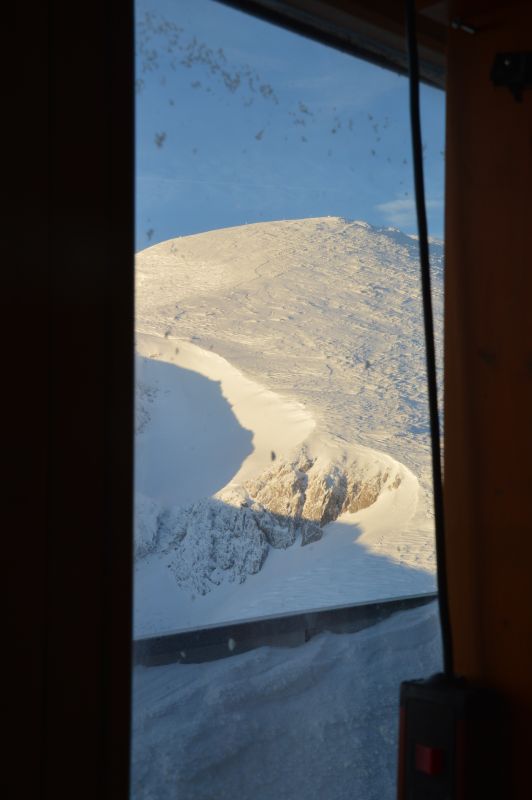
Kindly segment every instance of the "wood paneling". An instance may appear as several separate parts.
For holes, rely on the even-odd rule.
[[[451,11],[479,29],[475,36],[452,30],[449,34],[447,93],[446,280],[445,309],[445,503],[451,612],[457,672],[498,688],[510,702],[514,723],[512,747],[516,797],[529,797],[528,760],[532,741],[530,723],[532,712],[532,515],[530,509],[530,467],[532,443],[532,90],[518,104],[507,89],[492,86],[490,72],[496,52],[531,50],[532,4],[484,3],[456,0]]]

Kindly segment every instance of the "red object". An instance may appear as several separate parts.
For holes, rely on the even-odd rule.
[[[415,755],[415,762],[416,770],[423,772],[428,775],[432,776],[439,775],[443,769],[443,749],[416,744]]]

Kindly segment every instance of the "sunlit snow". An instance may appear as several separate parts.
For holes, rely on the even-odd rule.
[[[256,224],[180,238],[148,248],[137,256],[137,378],[135,627],[138,634],[167,631],[231,620],[433,590],[434,556],[430,484],[430,465],[417,242],[395,229],[377,229],[366,224],[333,217]],[[441,341],[442,247],[433,241],[432,252],[438,347]],[[306,523],[319,527],[318,535],[304,539]]]

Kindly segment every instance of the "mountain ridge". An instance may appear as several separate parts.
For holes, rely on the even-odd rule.
[[[201,517],[205,536],[212,544],[197,561],[189,540],[173,535],[174,556],[167,550],[172,537],[165,533],[166,561],[149,542],[149,534],[140,536],[146,562],[139,572],[139,609],[162,566],[184,586],[195,584],[196,609],[189,613],[190,625],[198,618],[198,596],[206,589],[219,597],[223,581],[247,581],[240,589],[241,614],[257,614],[257,603],[272,611],[284,610],[283,601],[304,608],[304,581],[292,573],[303,568],[317,576],[309,553],[299,562],[272,551],[305,539],[302,523],[285,524],[279,503],[285,495],[289,517],[299,502],[296,489],[289,498],[278,479],[284,468],[290,487],[291,467],[305,450],[318,465],[324,480],[317,480],[316,508],[331,502],[328,486],[346,484],[342,465],[352,463],[359,472],[372,460],[384,476],[386,463],[393,463],[400,480],[392,492],[367,492],[372,502],[349,511],[339,500],[334,515],[307,521],[309,546],[333,564],[352,533],[373,554],[421,572],[414,583],[432,588],[434,558],[430,479],[430,449],[424,373],[425,366],[416,240],[396,229],[375,227],[358,220],[328,217],[261,223],[197,234],[152,246],[137,255],[137,343],[144,360],[186,366],[219,381],[220,391],[245,429],[251,430],[253,451],[227,486],[186,513]],[[247,556],[239,543],[237,561],[211,526],[211,506],[216,504],[220,514],[234,520],[226,528],[245,518],[257,541]],[[443,273],[443,248],[433,243],[433,278],[437,327],[437,347],[441,348],[441,288]],[[291,585],[302,584],[293,594],[269,590],[290,562]],[[277,409],[267,425],[259,415],[246,417],[255,401],[268,397],[263,415],[268,415],[268,403]],[[203,600],[205,615],[234,614],[235,602],[228,596],[226,612]],[[284,433],[270,445],[268,437],[284,419]],[[151,514],[153,542],[157,542],[157,514]],[[251,573],[239,571],[238,558],[251,565]],[[364,581],[352,596],[374,590]],[[289,447],[287,438],[295,422],[298,433]],[[140,432],[137,439],[141,449],[147,434]],[[266,590],[269,600],[261,604],[259,595]],[[261,474],[268,485],[257,489]],[[141,629],[148,631],[147,611]],[[261,530],[260,520],[271,520]]]

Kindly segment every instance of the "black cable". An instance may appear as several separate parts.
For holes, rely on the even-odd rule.
[[[437,573],[437,580],[443,652],[444,674],[450,678],[453,674],[453,649],[448,596],[445,543],[443,492],[441,462],[440,429],[438,410],[437,381],[430,271],[429,251],[423,171],[423,159],[419,99],[419,70],[416,28],[416,10],[414,0],[406,0],[406,20],[409,73],[409,93],[416,206],[425,340],[431,442]]]

